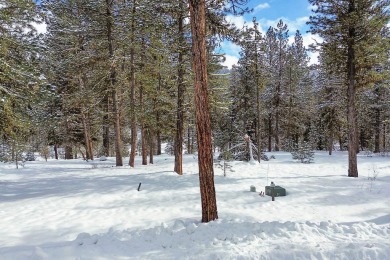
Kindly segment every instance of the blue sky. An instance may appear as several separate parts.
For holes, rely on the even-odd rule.
[[[307,0],[270,0],[266,1],[258,0],[250,0],[247,6],[248,6],[254,9],[252,13],[241,16],[234,16],[230,15],[226,18],[240,28],[246,24],[251,27],[253,17],[256,17],[263,35],[267,30],[271,26],[275,27],[279,20],[282,19],[288,26],[289,31],[292,38],[296,31],[299,30],[303,36],[305,46],[307,46],[315,41],[313,39],[320,40],[318,36],[314,36],[306,32],[309,28],[306,24],[311,14],[311,6]],[[226,60],[225,65],[230,67],[238,61],[240,48],[236,45],[229,42],[224,42],[221,47],[221,49],[216,51],[226,53]],[[317,60],[317,54],[310,53],[311,63],[315,63]]]

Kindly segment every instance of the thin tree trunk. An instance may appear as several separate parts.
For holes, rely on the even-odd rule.
[[[58,148],[57,144],[54,144],[54,149],[55,159],[58,160]]]
[[[205,11],[205,0],[189,0],[190,17],[192,36],[192,46],[193,64],[194,76],[195,96],[197,136],[198,146],[198,155],[199,175],[202,211],[202,222],[208,222],[218,218],[214,179],[213,163],[211,123],[209,111],[208,96],[206,40]]]
[[[386,123],[384,123],[383,126],[383,141],[382,139],[383,145],[383,152],[386,152],[387,147],[386,146],[386,140],[387,142],[386,137],[386,132],[387,128],[386,127]]]
[[[120,126],[120,120],[119,103],[117,91],[116,80],[116,72],[115,65],[111,63],[110,82],[110,86],[112,97],[112,105],[114,121],[115,145],[116,162],[116,166],[123,166],[122,151],[122,144]],[[109,0],[106,0],[107,29],[107,35],[109,55],[110,59],[114,59],[113,42],[113,18],[114,20],[113,13],[113,1]],[[115,63],[114,60],[110,62]]]
[[[154,141],[154,132],[152,127],[150,127],[149,130],[149,163],[152,164],[154,163],[155,144]]]
[[[87,116],[86,114],[87,112],[86,111],[82,111],[82,119],[84,134],[84,138],[86,153],[86,160],[93,160],[93,151],[91,138],[90,133],[90,129]],[[84,91],[85,89],[85,76],[79,76],[79,82],[81,91]]]
[[[192,150],[191,137],[191,130],[190,126],[188,126],[187,131],[187,150],[188,154],[192,154]]]
[[[161,141],[160,120],[160,113],[158,109],[156,109],[156,125],[157,129],[156,133],[157,151],[156,155],[161,155]],[[158,78],[157,93],[160,93],[161,89],[162,80],[161,76],[161,72],[159,70]],[[156,104],[157,107],[158,105],[158,103],[154,103]]]
[[[380,126],[381,122],[380,119],[380,112],[381,112],[379,108],[375,108],[375,114],[374,131],[374,153],[379,153],[380,151]]]
[[[178,94],[177,99],[177,111],[176,132],[174,150],[175,159],[174,170],[177,174],[182,175],[183,173],[182,163],[183,157],[183,148],[184,114],[184,94],[185,90],[184,79],[184,75],[185,71],[184,66],[184,56],[183,52],[184,50],[181,45],[185,43],[184,32],[184,17],[182,12],[183,4],[182,0],[180,0],[180,15],[178,19],[178,32],[180,39],[180,43],[178,56],[177,87]]]
[[[161,155],[162,154],[161,145],[162,147],[161,132],[159,128],[158,127],[156,135],[157,149],[157,155]],[[159,125],[160,117],[159,118],[159,113],[157,113],[157,125]]]
[[[136,86],[135,73],[135,51],[134,47],[135,41],[135,15],[136,11],[135,0],[133,0],[132,18],[131,25],[131,37],[130,41],[131,46],[130,51],[130,61],[131,65],[130,70],[130,101],[131,123],[131,149],[129,159],[129,163],[130,167],[135,167],[135,156],[137,145],[137,136],[136,111],[135,107],[136,101],[135,90]]]
[[[109,134],[110,136],[109,129],[109,105],[110,107],[109,99],[107,94],[105,94],[103,102],[104,109],[103,107],[104,112],[103,119],[103,128],[102,126],[103,133],[103,155],[107,157],[111,156],[110,155],[110,143]]]
[[[272,117],[271,112],[268,117],[268,152],[271,152],[272,150]]]
[[[328,139],[328,154],[331,155],[332,155],[333,147],[333,137],[334,139],[333,135],[334,137],[333,133],[330,133]]]
[[[260,164],[261,158],[261,128],[260,124],[261,120],[261,110],[260,101],[261,103],[260,90],[259,78],[258,65],[258,60],[257,45],[257,41],[258,39],[256,38],[257,34],[256,32],[255,37],[255,67],[256,87],[256,98],[257,112],[256,133],[257,151],[258,151],[257,155],[257,159]]]
[[[86,152],[86,159],[89,160],[93,160],[93,152],[92,148],[90,135],[89,128],[87,120],[87,117],[83,111],[82,115],[82,119],[84,131],[84,137]]]
[[[347,74],[348,84],[347,94],[348,96],[348,113],[347,117],[348,125],[348,154],[349,158],[348,160],[349,164],[348,173],[348,177],[358,177],[357,158],[357,153],[356,149],[358,144],[356,130],[357,126],[356,119],[356,115],[355,98],[356,94],[355,77],[356,79],[355,60],[354,39],[356,36],[355,28],[350,28],[348,34],[349,37],[347,53],[348,52],[347,64],[348,76]],[[349,12],[351,13],[355,11],[355,4],[352,0],[349,4]]]
[[[65,116],[66,132],[66,136],[65,141],[66,139],[65,152],[65,159],[73,159],[73,155],[72,146],[70,144],[70,134],[68,118],[69,117]]]
[[[143,116],[144,116],[143,105],[143,85],[141,82],[140,86],[139,95],[140,93],[139,105],[140,103],[140,108],[142,115],[140,118],[140,122],[141,128],[140,126],[141,136],[141,147],[142,161],[142,165],[147,165],[147,152],[146,137],[145,124]]]

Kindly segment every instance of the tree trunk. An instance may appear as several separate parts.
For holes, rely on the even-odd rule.
[[[149,136],[148,134],[149,138],[149,163],[152,164],[154,163],[154,155],[155,151],[153,150],[155,150],[154,137],[154,132],[152,127],[150,127],[149,130]]]
[[[375,108],[375,114],[374,131],[374,153],[379,153],[380,151],[380,126],[381,122],[380,119],[380,112],[381,112],[379,108]]]
[[[140,98],[139,100],[140,108],[142,115],[140,118],[141,132],[141,147],[142,161],[142,165],[147,165],[147,152],[146,137],[145,124],[143,116],[145,116],[143,112],[143,84],[140,84],[140,91],[139,89]]]
[[[177,174],[182,175],[183,173],[182,163],[183,157],[183,139],[184,117],[184,94],[185,90],[184,79],[185,68],[184,67],[183,48],[181,45],[185,43],[184,32],[184,17],[182,12],[183,6],[182,8],[183,2],[180,0],[180,15],[178,19],[178,33],[180,38],[179,42],[180,42],[178,57],[177,86],[178,93],[177,100],[177,111],[176,132],[174,149],[175,161],[174,170]]]
[[[162,154],[161,147],[162,140],[161,139],[161,132],[159,128],[158,127],[156,135],[157,149],[157,155],[161,155]],[[157,113],[157,126],[159,126],[160,116],[159,118],[159,113]]]
[[[199,175],[202,211],[202,222],[208,222],[218,218],[214,181],[212,143],[211,121],[209,112],[208,95],[206,44],[205,9],[205,0],[189,0],[190,18],[192,37],[192,46],[193,64],[194,78],[195,96],[196,118],[198,149],[198,155]]]
[[[71,159],[73,159],[73,153],[72,146],[68,145],[66,145],[65,148],[65,158],[66,160]]]
[[[54,149],[55,159],[58,160],[58,148],[57,144],[54,144]]]
[[[157,150],[156,154],[159,155],[161,155],[161,139],[160,122],[160,113],[158,109],[155,109],[156,113],[156,134]],[[162,80],[161,76],[161,72],[159,71],[158,77],[157,92],[158,93],[160,93],[161,89]],[[154,104],[158,107],[159,104],[157,102]]]
[[[268,120],[268,152],[271,152],[272,150],[272,117],[271,113],[269,113]]]
[[[89,127],[87,119],[87,117],[84,112],[83,114],[82,112],[82,117],[84,132],[84,137],[86,152],[86,160],[93,160],[93,152],[92,143],[90,135]]]
[[[136,1],[134,0],[133,3],[132,15],[131,30],[131,37],[130,41],[131,46],[130,51],[130,61],[131,65],[130,72],[130,101],[131,123],[131,149],[129,159],[129,163],[130,167],[135,167],[135,156],[137,145],[137,136],[136,111],[135,107],[136,101],[135,90],[136,86],[135,75],[135,61],[134,57],[135,55],[135,51],[134,47],[135,41],[134,37],[135,31],[135,17],[136,7],[135,5]]]
[[[93,160],[93,151],[91,138],[90,133],[90,128],[88,120],[88,116],[86,111],[82,111],[82,120],[84,132],[84,138],[86,153],[86,160]],[[83,92],[85,89],[85,76],[79,76],[79,80],[80,88]]]
[[[109,134],[110,136],[109,129],[109,108],[110,104],[109,102],[109,98],[107,94],[105,94],[103,102],[104,109],[103,107],[104,112],[103,119],[103,124],[102,128],[103,132],[103,155],[107,157],[111,156],[110,155],[110,143]]]
[[[188,154],[192,154],[192,145],[191,130],[190,126],[188,126],[187,131],[187,152]]]
[[[348,102],[347,100],[348,110],[347,120],[348,122],[348,152],[349,160],[348,177],[358,177],[357,158],[357,144],[358,144],[356,131],[357,125],[356,119],[356,115],[355,98],[356,94],[355,77],[356,79],[355,60],[354,39],[356,36],[355,28],[351,27],[348,33],[349,39],[347,53],[348,51],[347,66],[347,75],[348,85],[347,94]],[[349,3],[349,12],[351,13],[355,11],[355,5],[354,1]]]
[[[331,133],[333,132],[329,133],[328,142],[328,154],[331,155],[332,155],[333,147],[333,142],[334,136],[333,138],[333,133]]]
[[[122,153],[122,144],[120,126],[120,120],[119,103],[117,91],[116,80],[116,71],[114,61],[110,61],[112,62],[110,70],[111,70],[110,75],[110,88],[112,96],[112,105],[114,121],[115,145],[116,162],[116,166],[123,166]],[[113,27],[113,2],[109,0],[106,0],[107,30],[107,35],[109,55],[110,59],[114,59],[113,42],[113,31],[112,33]]]
[[[334,136],[334,126],[335,110],[333,107],[330,112],[330,121],[328,125],[328,151],[329,155],[332,155],[333,148]]]
[[[257,159],[260,164],[261,158],[261,104],[260,89],[261,87],[259,83],[258,61],[257,42],[258,38],[255,38],[255,43],[256,41],[255,48],[255,67],[256,87],[256,106],[257,110],[256,129],[256,133],[257,151],[258,151],[257,155]],[[258,36],[256,32],[255,37]]]

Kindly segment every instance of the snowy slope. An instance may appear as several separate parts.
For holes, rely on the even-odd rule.
[[[183,177],[173,173],[173,157],[165,155],[156,157],[154,165],[130,167],[114,167],[114,158],[104,162],[85,162],[81,160],[58,160],[29,162],[24,168],[17,170],[11,165],[0,164],[0,259],[257,259],[390,259],[390,159],[386,157],[374,157],[358,156],[360,178],[347,178],[347,153],[338,152],[331,156],[320,152],[316,154],[314,164],[303,164],[292,161],[290,153],[274,153],[276,159],[258,164],[232,162],[234,172],[227,172],[227,177],[216,167],[215,174],[219,220],[205,224],[200,222],[201,215],[197,161],[191,154],[185,157]],[[272,181],[287,189],[287,197],[278,197],[273,203],[269,196],[261,197],[258,193]],[[250,192],[250,185],[256,186],[258,192]],[[141,191],[136,190],[141,182]]]

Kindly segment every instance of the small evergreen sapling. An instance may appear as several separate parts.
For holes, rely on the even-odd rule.
[[[303,163],[309,163],[313,162],[314,158],[314,152],[312,149],[310,144],[309,143],[304,141],[305,142],[300,142],[293,150],[291,153],[294,160],[300,160],[302,164]]]

